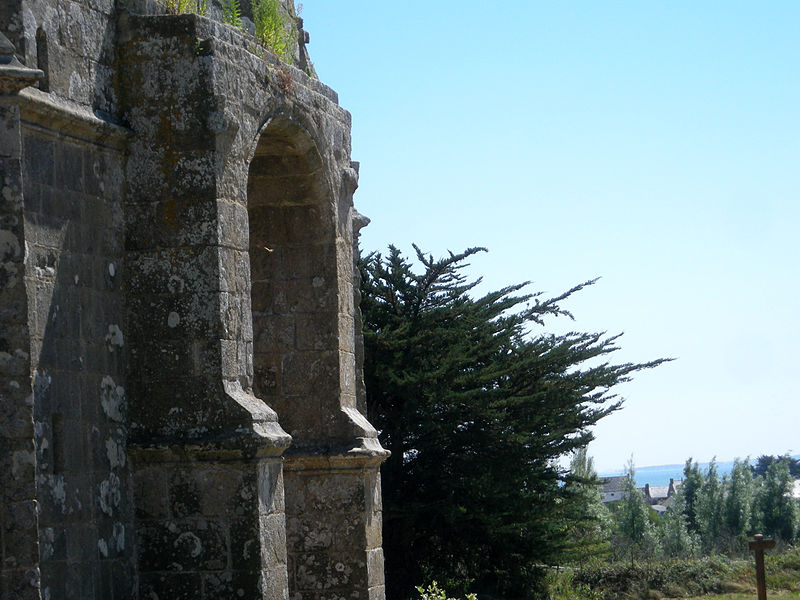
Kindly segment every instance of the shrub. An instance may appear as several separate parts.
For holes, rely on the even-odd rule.
[[[417,585],[416,589],[420,595],[420,600],[457,600],[459,599],[449,597],[444,589],[439,588],[437,581],[432,581],[430,585],[426,588]],[[472,593],[467,593],[465,596],[465,600],[477,600],[476,594]]]

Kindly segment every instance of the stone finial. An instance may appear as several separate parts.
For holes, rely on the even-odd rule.
[[[0,95],[14,95],[24,88],[33,85],[44,76],[43,70],[35,69],[31,69],[26,67],[20,63],[15,54],[15,48],[11,41],[0,31]]]

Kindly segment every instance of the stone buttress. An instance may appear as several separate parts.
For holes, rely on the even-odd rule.
[[[210,1],[209,17],[164,14],[162,5],[147,0],[17,1],[2,8],[9,24],[0,59],[0,207],[0,374],[0,424],[2,504],[0,594],[13,593],[22,598],[160,598],[380,599],[384,596],[379,465],[387,454],[363,415],[360,329],[354,239],[365,220],[352,208],[358,167],[350,161],[350,114],[338,106],[335,93],[301,70],[276,59],[244,32],[219,23],[220,6]],[[294,62],[310,71],[300,27]],[[294,24],[293,6],[282,9]]]

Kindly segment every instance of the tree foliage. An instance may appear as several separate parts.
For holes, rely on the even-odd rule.
[[[658,534],[665,556],[682,558],[696,555],[700,552],[707,555],[725,553],[731,556],[749,556],[750,552],[747,542],[755,533],[762,533],[785,544],[792,544],[798,539],[800,521],[800,510],[797,499],[791,497],[794,480],[790,471],[792,460],[789,456],[773,457],[761,456],[753,469],[749,460],[735,460],[730,475],[720,478],[715,461],[711,462],[705,473],[701,472],[697,463],[687,459],[684,469],[684,479],[668,502],[668,509],[663,519],[657,521]],[[627,555],[634,544],[633,540],[617,535],[612,553]],[[646,533],[637,531],[637,543],[643,548],[649,543]],[[613,511],[618,517],[625,505],[620,503]],[[763,475],[758,475],[765,464]]]
[[[781,461],[786,462],[791,476],[796,479],[800,478],[800,460],[799,460],[787,454],[782,456],[764,455],[759,456],[751,467],[752,472],[754,476],[766,477],[768,468],[774,463]]]
[[[759,498],[759,503],[763,521],[764,533],[778,538],[786,542],[792,542],[796,536],[798,519],[796,502],[791,496],[793,481],[789,468],[789,461],[781,459],[771,463],[767,469]]]
[[[601,490],[593,462],[593,458],[588,456],[587,447],[581,447],[574,452],[570,460],[569,469],[569,477],[564,484],[565,492],[574,495],[575,507],[567,533],[567,539],[571,542],[566,557],[572,564],[582,564],[588,562],[594,562],[606,556],[609,551],[611,534],[613,526],[612,517],[607,508],[603,505]]]
[[[719,550],[724,519],[724,483],[719,480],[716,461],[712,458],[697,494],[695,505],[696,523],[704,549],[708,554]]]
[[[413,585],[434,579],[459,592],[456,582],[471,582],[472,589],[514,595],[529,593],[536,564],[559,562],[570,550],[568,535],[582,495],[566,483],[570,476],[556,465],[557,458],[586,445],[591,438],[589,427],[621,405],[612,388],[637,371],[660,363],[609,365],[606,357],[615,350],[618,337],[600,333],[532,334],[530,330],[552,316],[571,316],[561,303],[594,281],[589,281],[551,299],[525,291],[526,282],[473,298],[471,294],[480,280],[468,280],[463,273],[466,259],[484,249],[474,248],[436,260],[415,247],[422,270],[418,274],[396,248],[390,246],[388,255],[372,254],[361,262],[367,405],[370,421],[379,429],[381,442],[393,453],[383,466],[384,512],[384,545],[388,592],[396,597],[409,596]]]
[[[650,558],[660,553],[660,542],[655,527],[650,517],[650,510],[645,501],[642,491],[635,486],[635,471],[632,459],[627,466],[627,475],[622,493],[623,497],[615,513],[616,529],[616,547],[633,562],[636,558]]]
[[[689,558],[698,556],[700,552],[700,541],[697,535],[689,530],[688,523],[688,518],[685,511],[685,500],[683,490],[679,487],[671,502],[670,507],[664,517],[661,529],[661,538],[664,554],[669,557],[684,558]]]

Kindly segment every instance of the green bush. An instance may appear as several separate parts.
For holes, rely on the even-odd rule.
[[[603,592],[608,600],[646,598],[650,599],[664,596],[677,597],[734,591],[729,582],[734,572],[728,559],[713,557],[700,559],[677,559],[652,562],[618,563],[576,570],[574,579],[576,583],[587,585],[590,589]]]
[[[574,578],[574,570],[570,569],[550,569],[544,579],[547,591],[547,596],[548,600],[604,600],[605,594],[600,590],[592,589],[588,584],[576,582]]]
[[[420,595],[420,600],[460,600],[458,599],[449,597],[444,589],[439,588],[437,581],[432,581],[430,585],[426,588],[417,585],[416,589]],[[477,600],[476,594],[472,593],[467,593],[465,596],[465,600]]]

